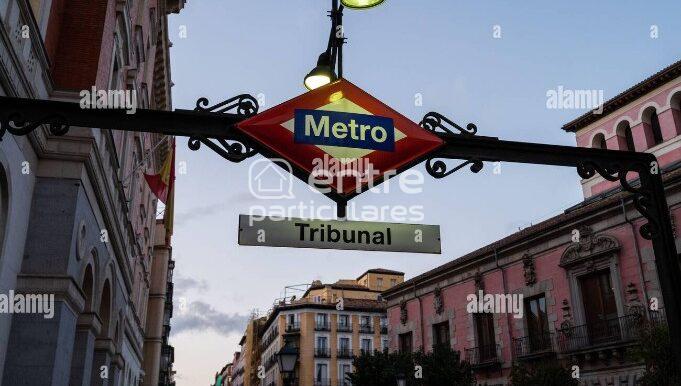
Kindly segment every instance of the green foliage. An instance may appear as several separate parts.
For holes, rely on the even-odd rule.
[[[671,344],[668,327],[663,324],[656,324],[654,325],[646,325],[640,331],[640,345],[635,353],[636,357],[644,361],[646,368],[646,372],[640,383],[643,386],[656,386],[681,385],[681,376],[678,370],[675,366],[674,355]]]
[[[370,355],[363,354],[354,358],[355,373],[348,375],[354,386],[395,386],[398,373],[404,375],[408,386],[457,386],[461,385],[470,386],[475,381],[470,365],[466,362],[461,362],[459,353],[448,347],[437,347],[432,352],[426,353],[421,352],[411,353],[386,353],[377,351]],[[421,366],[421,378],[416,378],[415,366]]]
[[[561,366],[557,362],[554,361],[532,365],[525,363],[514,363],[510,380],[512,386],[578,386],[578,380],[573,378],[571,372]]]

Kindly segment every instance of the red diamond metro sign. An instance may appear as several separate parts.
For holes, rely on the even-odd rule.
[[[264,152],[271,158],[279,157],[289,162],[300,178],[313,176],[317,186],[325,186],[344,199],[348,199],[418,163],[429,153],[443,144],[441,139],[392,109],[350,82],[343,79],[306,93],[239,123],[238,128],[268,150]]]

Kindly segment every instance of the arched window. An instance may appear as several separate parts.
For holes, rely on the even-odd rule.
[[[105,337],[109,337],[109,330],[111,310],[111,289],[109,281],[107,280],[104,285],[101,295],[101,298],[99,310],[99,316],[102,322],[101,336]]]
[[[643,119],[644,123],[647,123],[651,132],[653,137],[654,145],[662,143],[663,141],[661,129],[659,121],[657,114],[657,110],[651,106],[646,109],[643,114]]]
[[[617,126],[616,133],[618,136],[624,138],[624,142],[625,146],[624,148],[620,148],[619,150],[635,151],[634,141],[630,125],[628,121],[623,121]]]
[[[604,134],[600,133],[598,133],[593,137],[592,142],[592,148],[607,149],[606,142]]]
[[[93,297],[92,299],[93,292],[94,282],[93,276],[94,277],[92,266],[88,265],[85,270],[85,271],[82,283],[82,289],[84,293],[85,297],[85,312],[91,312],[92,308]]]

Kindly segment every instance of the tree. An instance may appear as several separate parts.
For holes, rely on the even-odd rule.
[[[573,378],[571,372],[563,367],[556,361],[551,361],[535,365],[514,363],[511,373],[510,381],[512,386],[576,386],[579,384],[577,379]]]
[[[461,385],[470,386],[475,381],[470,365],[466,362],[461,362],[459,352],[452,350],[449,346],[436,347],[433,351],[426,353],[421,352],[409,353],[390,353],[377,351],[372,354],[363,354],[354,358],[355,372],[347,376],[354,386],[395,386],[398,374],[405,375],[407,386],[457,386]]]
[[[637,349],[634,355],[645,363],[646,371],[640,383],[643,386],[656,386],[677,385],[681,384],[681,375],[675,365],[674,356],[669,335],[668,327],[664,324],[646,324],[639,330],[640,336],[640,345]]]

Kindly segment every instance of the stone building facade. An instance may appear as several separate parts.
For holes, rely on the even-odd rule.
[[[664,301],[660,289],[651,241],[640,237],[639,229],[645,221],[633,206],[631,195],[599,175],[582,181],[584,201],[557,216],[527,228],[409,280],[383,293],[388,303],[390,350],[430,350],[438,344],[450,345],[473,364],[479,384],[506,385],[513,361],[530,364],[540,359],[554,358],[569,366],[579,365],[581,385],[634,385],[644,370],[643,365],[627,356],[638,343],[637,332],[642,323],[664,323]],[[679,104],[681,97],[681,62],[677,62],[637,84],[604,104],[603,114],[589,113],[565,125],[564,130],[575,134],[577,146],[650,152],[659,158],[672,221],[676,223],[681,215],[681,124]],[[486,313],[467,307],[479,291],[493,295],[522,295],[523,318],[516,318],[512,313]],[[677,250],[681,241],[677,232]]]
[[[171,143],[169,138],[158,135],[115,132],[93,128],[72,127],[67,136],[56,137],[42,127],[24,138],[5,134],[0,147],[0,293],[51,294],[55,295],[54,314],[51,319],[39,314],[0,314],[0,383],[10,385],[39,384],[62,385],[139,385],[152,368],[158,374],[159,366],[145,361],[145,340],[155,255],[155,239],[166,227],[156,225],[157,202],[144,180],[142,173],[156,174]],[[80,102],[83,90],[134,90],[139,108],[171,109],[171,92],[167,15],[183,8],[184,0],[0,0],[0,95]]]

